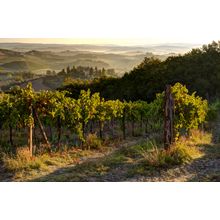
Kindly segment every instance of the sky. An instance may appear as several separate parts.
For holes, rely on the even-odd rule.
[[[220,30],[219,26],[220,16],[219,9],[220,3],[216,0],[132,0],[40,0],[36,1],[30,0],[9,0],[1,2],[1,9],[0,18],[1,22],[0,35],[0,42],[10,42],[15,41],[19,42],[40,43],[82,43],[136,45],[166,43],[185,43],[200,44],[220,40]]]

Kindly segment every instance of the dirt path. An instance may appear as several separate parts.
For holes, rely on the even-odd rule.
[[[220,145],[214,145],[212,146],[206,146],[204,150],[205,152],[205,156],[201,158],[194,160],[192,163],[180,166],[175,167],[170,169],[158,171],[155,175],[151,176],[140,176],[128,179],[125,181],[148,181],[152,182],[156,181],[156,182],[160,181],[171,182],[179,182],[194,181],[198,182],[203,181],[220,181]]]
[[[124,143],[120,143],[120,146],[107,153],[98,153],[91,156],[81,158],[79,164],[70,164],[64,167],[52,167],[51,172],[39,172],[38,175],[32,176],[26,179],[14,179],[6,175],[0,179],[2,181],[56,181],[54,182],[63,181],[70,181],[107,182],[119,182],[123,181],[132,182],[166,182],[205,181],[220,181],[220,145],[219,141],[220,127],[220,120],[219,118],[213,131],[213,139],[215,143],[207,145],[198,146],[203,154],[200,158],[195,159],[188,164],[165,169],[166,168],[158,168],[146,170],[146,172],[139,174],[136,172],[131,172],[137,164],[137,160],[118,153],[121,149],[142,143],[147,139],[140,139],[128,140]]]
[[[25,176],[24,174],[21,178],[19,177],[15,177],[15,175],[11,173],[7,173],[5,169],[4,168],[3,164],[0,164],[0,182],[22,181],[65,181],[67,180],[62,178],[62,175],[67,176],[72,173],[71,172],[71,171],[79,166],[89,163],[95,163],[107,157],[112,153],[123,147],[127,147],[135,145],[142,143],[147,140],[145,139],[147,138],[129,138],[124,141],[120,141],[119,143],[113,143],[114,147],[110,146],[109,144],[110,149],[104,152],[94,152],[88,156],[81,157],[77,163],[69,164],[68,164],[64,166],[50,166],[50,167],[49,171],[43,171],[41,170],[33,172],[25,172]],[[83,181],[93,181],[89,175],[87,179]]]
[[[155,175],[151,176],[141,176],[128,179],[125,181],[163,181],[174,182],[197,181],[195,182],[204,181],[215,181],[220,182],[220,113],[214,125],[212,130],[213,140],[212,139],[213,144],[201,147],[201,151],[204,152],[204,156],[193,161],[189,164],[184,165],[175,167],[171,169],[158,171]]]
[[[204,156],[193,161],[189,164],[174,167],[170,169],[157,171],[151,176],[140,176],[126,179],[126,181],[148,181],[152,182],[157,181],[176,182],[197,181],[195,182],[204,181],[216,181],[220,182],[220,113],[213,127],[212,132],[213,137],[212,144],[205,146],[200,146],[201,150],[204,154]]]
[[[189,164],[174,167],[167,169],[157,169],[149,170],[148,174],[142,175],[135,174],[130,178],[130,172],[135,165],[134,161],[129,162],[129,161],[120,162],[118,165],[116,160],[112,164],[104,162],[110,155],[106,155],[103,157],[101,157],[86,159],[84,163],[76,166],[72,166],[70,165],[64,168],[56,170],[56,171],[48,175],[32,180],[35,181],[70,181],[103,182],[120,182],[124,181],[129,182],[158,182],[163,181],[167,182],[204,181],[220,181],[220,145],[216,144],[217,145],[213,145],[201,147],[201,149],[204,153],[204,156],[193,161]],[[108,166],[112,168],[108,169]]]

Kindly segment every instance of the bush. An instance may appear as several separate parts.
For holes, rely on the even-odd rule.
[[[190,162],[193,158],[193,155],[191,154],[192,150],[191,148],[180,146],[173,146],[170,151],[160,150],[159,151],[156,147],[154,150],[155,151],[149,152],[144,154],[144,163],[150,166],[157,167],[170,167],[176,165],[178,165]]]
[[[179,84],[181,83],[176,83],[172,88],[172,93],[174,97],[175,103],[175,123],[174,121],[176,137],[178,138],[181,133],[181,131],[185,131],[188,132],[192,129],[197,129],[199,125],[205,122],[208,110],[208,102],[200,97],[196,95],[196,93],[189,94],[189,92],[186,86]]]
[[[216,101],[210,104],[209,107],[207,116],[207,120],[210,121],[215,121],[217,119],[220,109],[220,100],[216,100]]]
[[[170,150],[166,151],[162,149],[158,149],[156,145],[154,144],[153,143],[151,149],[142,149],[141,153],[144,160],[145,165],[147,165],[157,167],[168,167],[170,166],[183,164],[189,162],[195,158],[200,157],[201,153],[197,145],[198,144],[205,144],[209,142],[210,140],[210,135],[204,135],[204,138],[201,138],[198,142],[198,137],[202,135],[202,134],[203,133],[194,131],[192,134],[193,135],[188,138],[182,138],[171,146]]]
[[[28,147],[19,147],[21,148],[17,148],[16,151],[17,158],[18,158],[23,161],[27,161],[31,160],[31,155]]]
[[[86,136],[85,147],[88,149],[100,149],[102,146],[102,142],[100,138],[98,138],[96,134],[89,133],[91,134],[88,134],[87,138]]]
[[[37,157],[31,157],[30,152],[28,147],[19,147],[21,148],[17,148],[15,156],[11,156],[7,154],[4,154],[2,159],[4,166],[8,171],[13,172],[25,170],[42,169],[40,168],[46,169],[46,165],[44,163],[44,159],[45,161],[48,157],[49,156],[45,155]]]
[[[37,170],[41,169],[45,169],[46,171],[46,166],[44,162],[45,161],[41,159],[43,158],[36,158],[28,159],[25,157],[15,156],[17,157],[11,157],[7,155],[6,154],[3,158],[4,167],[9,171],[12,172],[28,170],[33,170],[37,169]]]

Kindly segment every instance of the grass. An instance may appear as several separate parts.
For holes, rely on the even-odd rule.
[[[64,167],[70,164],[78,164],[81,157],[87,157],[91,156],[97,152],[95,151],[85,150],[79,149],[75,149],[69,150],[65,152],[61,152],[47,153],[30,158],[28,148],[24,147],[20,149],[19,149],[16,155],[17,156],[12,156],[5,154],[2,155],[2,160],[4,168],[7,172],[14,174],[14,179],[23,179],[30,178],[41,172],[44,173],[52,172],[54,169]]]
[[[168,169],[174,166],[177,166],[185,163],[189,163],[193,160],[197,158],[202,156],[203,154],[200,150],[200,144],[206,144],[210,143],[211,139],[210,134],[199,132],[192,132],[191,136],[187,138],[182,138],[171,147],[170,151],[164,151],[162,147],[156,145],[155,141],[146,141],[140,144],[136,145],[123,147],[116,150],[112,153],[108,155],[97,160],[87,161],[74,167],[66,168],[60,175],[55,173],[51,175],[38,179],[38,181],[113,181],[116,179],[122,180],[139,175],[153,175],[160,170],[164,169]]]
[[[151,175],[153,171],[157,171],[165,168],[165,169],[180,165],[182,164],[189,163],[195,159],[202,157],[205,154],[201,151],[200,146],[206,145],[210,146],[212,138],[211,134],[196,130],[192,131],[189,137],[182,137],[175,143],[171,146],[170,150],[166,151],[157,147],[155,144],[151,144],[151,147],[147,148],[143,148],[142,146],[137,146],[136,149],[141,149],[140,153],[142,157],[138,160],[136,164],[128,171],[128,178],[137,175]]]
[[[100,148],[96,146],[89,146],[97,150],[83,150],[79,149],[71,150],[61,153],[44,154],[33,158],[29,158],[25,150],[17,153],[17,157],[11,157],[7,156],[3,157],[4,166],[9,171],[15,173],[15,179],[39,181],[107,181],[122,180],[139,175],[153,175],[161,170],[171,168],[182,164],[189,163],[195,159],[203,156],[204,152],[202,149],[205,145],[210,146],[212,136],[208,133],[197,131],[192,131],[189,137],[181,137],[176,143],[172,145],[170,151],[165,151],[161,145],[157,145],[155,141],[145,141],[139,144],[135,144],[131,146],[128,144],[123,147],[117,148]],[[92,159],[92,156],[100,152],[99,158]],[[82,157],[86,157],[85,161],[79,162]],[[90,137],[96,139],[96,137]]]

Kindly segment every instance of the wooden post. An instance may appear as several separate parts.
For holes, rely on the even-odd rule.
[[[61,142],[61,118],[62,117],[58,116],[57,121],[57,128],[58,138],[58,142],[57,143],[59,149],[61,145],[60,140]]]
[[[30,155],[32,158],[33,154],[33,126],[32,122],[31,122],[28,127],[28,143]],[[33,110],[31,104],[30,105],[29,109],[30,107],[30,115],[32,118],[33,112]]]
[[[13,129],[11,123],[9,123],[9,140],[11,147],[14,147],[13,140]]]
[[[140,119],[140,127],[141,135],[144,136],[143,125],[143,116],[141,112],[141,116],[140,114],[141,118]]]
[[[99,133],[100,139],[103,139],[103,126],[104,126],[103,122],[99,120]]]
[[[173,128],[173,124],[174,108],[174,102],[171,91],[171,86],[167,84],[165,92],[164,107],[164,146],[165,150],[169,150],[170,149],[170,145],[172,144],[174,136]]]
[[[46,144],[46,145],[50,146],[50,144],[47,137],[46,133],[42,124],[39,117],[37,112],[36,109],[33,109],[34,117],[35,117],[37,121],[41,132],[43,137]]]
[[[92,120],[90,120],[90,133],[93,133],[94,121]]]
[[[13,128],[11,123],[9,120],[9,141],[12,148],[14,148],[13,137]],[[11,109],[9,109],[8,116],[9,114],[9,119],[11,115]]]
[[[125,118],[125,109],[123,109],[123,114],[122,121],[122,125],[123,137],[124,141],[126,138],[126,131]]]
[[[37,145],[37,137],[36,130],[36,126],[34,126],[33,130],[33,134],[35,146]]]
[[[84,140],[86,137],[85,130],[85,126],[86,126],[83,118],[82,125],[82,132]]]
[[[28,143],[29,141],[28,145],[29,143],[29,149],[31,157],[33,156],[33,135],[32,128],[33,130],[33,125],[31,125],[33,124],[29,125],[28,130],[29,128],[29,134]]]

